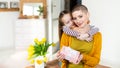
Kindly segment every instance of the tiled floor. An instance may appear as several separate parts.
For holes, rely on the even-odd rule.
[[[0,51],[0,68],[25,68],[28,64],[29,66],[29,62],[26,60],[27,56],[27,51],[25,50],[13,50],[9,49],[11,50],[6,50]]]

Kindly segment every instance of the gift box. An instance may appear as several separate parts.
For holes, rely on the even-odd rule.
[[[65,55],[65,59],[68,60],[68,61],[73,63],[76,64],[78,63],[78,59],[80,56],[80,52],[73,49],[69,47],[63,46],[61,50],[60,51],[61,54]]]

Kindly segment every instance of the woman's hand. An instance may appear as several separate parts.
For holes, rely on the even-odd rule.
[[[72,62],[75,64],[79,64],[81,61],[83,57],[83,56],[84,55],[80,54],[76,62]]]
[[[64,59],[65,59],[65,55],[61,53],[60,52],[59,50],[57,53],[57,58],[60,62],[61,61]]]

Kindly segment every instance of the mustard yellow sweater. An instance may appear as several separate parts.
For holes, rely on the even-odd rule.
[[[83,56],[82,62],[84,63],[84,68],[95,68],[95,66],[99,63],[100,59],[101,49],[102,41],[102,37],[100,32],[96,33],[93,37],[94,38],[93,41],[93,47],[90,53],[88,54],[83,54],[85,53],[82,54]],[[71,40],[72,40],[71,36],[67,35],[68,34],[63,33],[61,38],[60,47],[61,48],[63,46],[69,46],[71,44]],[[64,60],[63,59],[61,68],[66,68],[68,61]]]

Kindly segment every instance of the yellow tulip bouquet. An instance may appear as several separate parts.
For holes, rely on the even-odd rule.
[[[51,47],[51,45],[54,46],[56,45],[53,43],[48,43],[46,40],[46,38],[44,38],[41,40],[39,41],[36,37],[34,40],[34,44],[31,44],[28,48],[28,58],[27,58],[30,62],[31,64],[34,63],[34,59],[39,56],[44,56],[44,61],[45,63],[47,59],[46,58],[47,51],[50,45]]]

